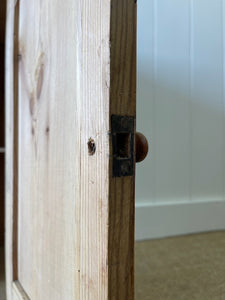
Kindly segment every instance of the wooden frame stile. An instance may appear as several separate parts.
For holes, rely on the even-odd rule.
[[[17,228],[18,215],[17,212],[18,204],[17,200],[18,188],[18,113],[18,36],[19,14],[19,1],[13,1],[9,0],[7,3],[6,22],[6,48],[7,50],[5,56],[5,76],[6,122],[6,156],[5,179],[6,177],[5,186],[5,201],[6,219],[5,221],[6,225],[5,246],[6,250],[5,252],[6,276],[6,289],[7,299],[25,299],[23,300],[29,299],[18,282],[17,257],[17,247],[18,243]]]
[[[135,210],[134,206],[135,202],[135,167],[133,176],[129,176],[113,178],[111,172],[112,168],[110,165],[109,200],[109,244],[108,248],[109,254],[109,299],[122,300],[128,299],[130,300],[134,299],[134,218]],[[136,0],[111,0],[111,27],[110,76],[110,115],[134,116],[136,121],[136,25]]]
[[[118,177],[113,177],[113,155],[111,129],[111,115],[129,116],[136,117],[136,0],[83,0],[75,3],[79,20],[77,25],[78,39],[76,54],[77,64],[77,77],[79,88],[76,94],[78,111],[77,124],[80,134],[77,144],[77,155],[79,159],[79,179],[76,179],[76,188],[79,194],[74,215],[76,227],[75,247],[76,251],[75,260],[71,264],[76,271],[74,277],[75,294],[68,294],[67,300],[73,299],[134,300],[134,201],[135,169],[132,176]],[[7,7],[6,60],[6,195],[6,265],[7,299],[11,300],[24,299],[39,300],[39,296],[30,297],[23,288],[18,273],[18,145],[19,141],[18,126],[19,113],[18,108],[18,85],[20,52],[19,21],[20,14],[19,10],[20,0],[8,0]],[[90,137],[95,137],[96,147],[96,154],[88,157],[87,142]],[[97,27],[96,40],[92,40]],[[94,176],[90,175],[93,169]],[[92,263],[95,259],[94,269]],[[57,0],[55,4],[60,6]]]

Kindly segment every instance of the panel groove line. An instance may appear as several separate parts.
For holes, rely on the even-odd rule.
[[[150,143],[150,154],[147,158],[144,165],[137,166],[137,181],[136,192],[137,204],[142,202],[159,204],[164,202],[177,201],[178,206],[181,201],[189,201],[193,203],[200,200],[205,201],[211,200],[218,201],[225,199],[225,19],[224,15],[225,7],[225,1],[200,0],[196,1],[192,0],[154,0],[150,1],[144,0],[139,4],[138,23],[138,107],[139,113],[137,122],[142,131],[147,133]],[[150,8],[153,13],[152,19],[148,16]]]

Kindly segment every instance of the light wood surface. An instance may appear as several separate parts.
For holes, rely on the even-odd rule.
[[[112,155],[110,131],[110,114],[118,114],[135,116],[136,87],[136,4],[132,1],[96,1],[86,0],[82,2],[69,0],[63,1],[20,1],[14,7],[14,1],[9,0],[7,16],[7,95],[7,226],[7,299],[133,299],[134,291],[133,273],[134,223],[134,176],[116,179],[112,177]],[[91,137],[97,150],[91,156],[88,150],[88,142]]]
[[[30,299],[84,299],[88,297],[103,299],[107,296],[107,270],[103,272],[107,259],[107,192],[107,183],[96,182],[97,173],[101,172],[100,180],[108,180],[107,156],[107,147],[101,147],[102,143],[107,145],[107,132],[106,127],[108,115],[107,105],[108,101],[107,92],[103,90],[101,79],[102,68],[107,70],[108,55],[103,46],[108,37],[109,26],[104,21],[104,8],[87,2],[84,7],[79,7],[77,2],[67,1],[62,5],[58,2],[34,2],[24,1],[20,4],[18,48],[19,67],[18,94],[18,184],[19,188],[18,195],[14,192],[14,197],[18,197],[18,210],[13,212],[18,215],[17,240],[17,259],[15,260],[13,279],[18,281],[16,293],[8,294],[8,298],[19,295],[20,286]],[[98,146],[95,157],[88,157],[87,142],[90,136],[96,139]],[[100,102],[106,103],[106,109],[102,104],[102,111],[98,109]],[[92,48],[92,58],[87,50]],[[94,25],[86,21],[93,20]],[[103,204],[99,203],[103,198]]]

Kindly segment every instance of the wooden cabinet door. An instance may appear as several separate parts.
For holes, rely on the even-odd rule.
[[[6,232],[7,299],[12,300],[23,299],[42,300],[99,299],[132,300],[134,296],[134,180],[134,141],[136,102],[136,1],[132,0],[32,0],[7,0],[6,64]]]

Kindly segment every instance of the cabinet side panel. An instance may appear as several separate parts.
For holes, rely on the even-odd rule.
[[[19,132],[18,211],[18,280],[30,299],[106,299],[108,291],[108,233],[109,141],[109,100],[110,56],[109,49],[110,5],[109,0],[61,1],[36,1],[22,0],[20,7],[19,32]],[[89,141],[93,142],[95,151],[91,151]]]
[[[19,17],[19,40],[18,95],[18,224],[18,280],[21,287],[30,299],[75,299],[76,295],[75,285],[76,255],[78,255],[79,241],[77,237],[76,208],[80,201],[79,188],[79,163],[80,151],[79,138],[80,132],[78,102],[79,83],[77,79],[79,75],[77,57],[78,32],[77,28],[79,18],[76,1],[34,1],[24,0],[20,2]]]

